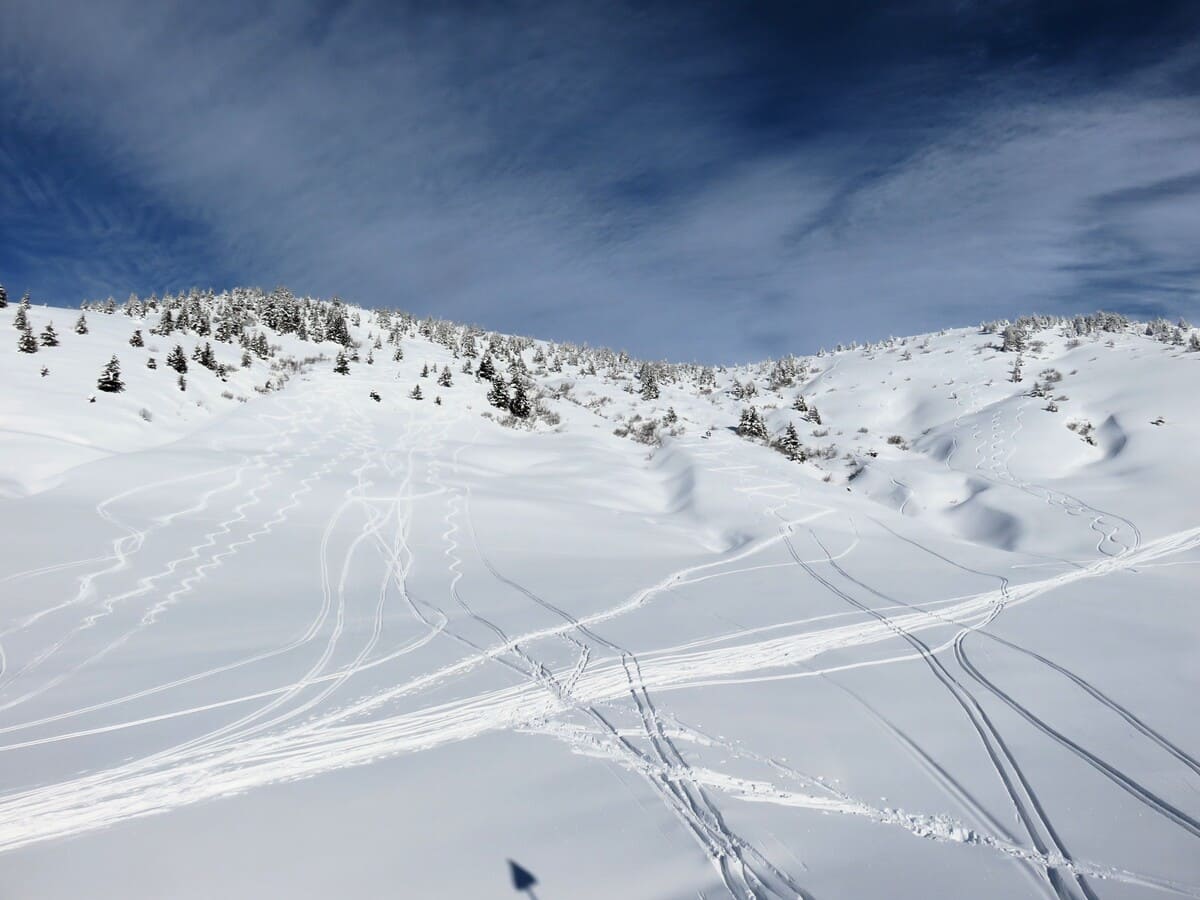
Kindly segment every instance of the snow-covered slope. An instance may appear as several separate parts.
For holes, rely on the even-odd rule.
[[[9,897],[511,897],[506,857],[535,873],[539,897],[1200,897],[1200,580],[1199,353],[1126,324],[1027,322],[1024,352],[1002,352],[1000,335],[965,329],[732,370],[638,364],[620,355],[319,304],[305,306],[305,328],[267,326],[260,294],[213,317],[240,317],[229,342],[188,329],[157,335],[158,308],[87,312],[88,334],[74,333],[75,312],[30,307],[34,334],[53,318],[61,344],[18,353],[13,302],[0,316],[0,799],[0,885]],[[484,355],[529,390],[533,414],[515,418],[487,401],[492,384],[473,375]],[[788,456],[735,430],[752,404],[773,441],[793,424],[804,447]],[[99,392],[96,377],[115,354],[126,390]],[[314,342],[334,309],[352,343]],[[184,390],[164,360],[177,343],[190,360]],[[223,376],[190,359],[209,341]],[[201,298],[195,308],[216,313],[229,298]],[[360,357],[335,374],[337,352]]]

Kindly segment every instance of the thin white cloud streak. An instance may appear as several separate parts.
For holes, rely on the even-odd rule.
[[[211,256],[247,280],[432,312],[502,328],[628,347],[645,355],[733,360],[1037,309],[1102,306],[1109,297],[1088,295],[1097,278],[1150,277],[1171,269],[1171,290],[1199,287],[1194,266],[1200,222],[1195,196],[1169,194],[1106,209],[1097,197],[1200,171],[1200,156],[1187,131],[1196,111],[1193,100],[1149,99],[1137,84],[1080,99],[1010,100],[998,90],[899,164],[872,174],[871,134],[826,134],[793,150],[764,152],[725,121],[702,114],[681,95],[638,83],[636,33],[662,29],[656,22],[539,21],[544,37],[512,34],[505,19],[408,17],[401,27],[377,28],[367,7],[353,7],[320,24],[286,3],[264,15],[230,20],[172,5],[28,3],[8,15],[0,57],[6,86],[27,93],[30,126],[67,128],[105,157],[120,175],[212,234]],[[649,170],[665,173],[668,190],[642,204],[613,199],[612,186]],[[720,75],[716,60],[679,63],[679,80]],[[1182,298],[1178,311],[1195,314],[1195,299]],[[1128,254],[1124,265],[1113,255],[1113,240]]]

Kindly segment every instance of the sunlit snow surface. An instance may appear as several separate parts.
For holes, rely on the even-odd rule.
[[[446,349],[409,336],[400,364],[385,350],[339,377],[326,359],[266,396],[249,389],[269,374],[261,361],[224,384],[199,371],[180,394],[170,372],[143,366],[189,335],[128,347],[129,319],[91,313],[92,334],[75,336],[63,311],[33,310],[35,328],[54,315],[63,346],[17,354],[11,307],[0,312],[0,491],[0,897],[509,897],[508,857],[535,873],[540,897],[1200,897],[1200,404],[1200,355],[1131,333],[1087,338],[1074,349],[1052,329],[1016,384],[994,337],[966,330],[815,358],[807,381],[754,399],[774,432],[795,421],[807,446],[835,445],[869,464],[852,482],[841,459],[798,464],[732,433],[742,402],[669,384],[649,403],[601,376],[544,373],[538,383],[574,382],[573,401],[551,401],[561,428],[516,432],[486,418],[485,391]],[[673,405],[684,431],[656,450],[613,435],[619,414],[661,415]],[[89,402],[100,367],[117,352],[129,390]],[[1063,373],[1057,414],[1025,392],[1048,366]],[[827,437],[789,408],[797,391],[819,406]],[[424,362],[456,373],[450,389],[417,376]],[[1078,419],[1097,426],[1094,446],[1065,426]],[[286,353],[316,356],[318,347],[282,340]]]

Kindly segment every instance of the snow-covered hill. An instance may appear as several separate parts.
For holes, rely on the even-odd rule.
[[[957,330],[730,369],[643,363],[614,352],[496,335],[447,323],[249,290],[90,308],[77,334],[77,312],[8,303],[0,319],[0,621],[0,894],[17,897],[511,897],[507,857],[536,874],[538,897],[1200,897],[1200,572],[1200,355],[1191,329],[1102,316]],[[52,319],[59,343],[25,351]]]

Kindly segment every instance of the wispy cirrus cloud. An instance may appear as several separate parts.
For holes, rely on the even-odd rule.
[[[1100,64],[1095,50],[1115,35],[1085,33],[1062,58],[1043,59],[984,19],[949,7],[855,18],[746,23],[752,11],[713,6],[601,8],[589,3],[425,10],[371,3],[274,5],[249,12],[234,4],[10,3],[0,34],[1,158],[6,172],[0,226],[21,238],[0,250],[0,265],[55,297],[219,283],[288,283],[295,289],[481,322],[490,327],[624,346],[641,354],[733,360],[1028,311],[1120,306],[1196,314],[1197,171],[1196,95],[1187,78],[1188,46],[1158,32],[1125,37],[1128,60]],[[1028,21],[1010,17],[1035,48],[1063,23]],[[839,57],[838,49],[870,52],[861,60]]]

